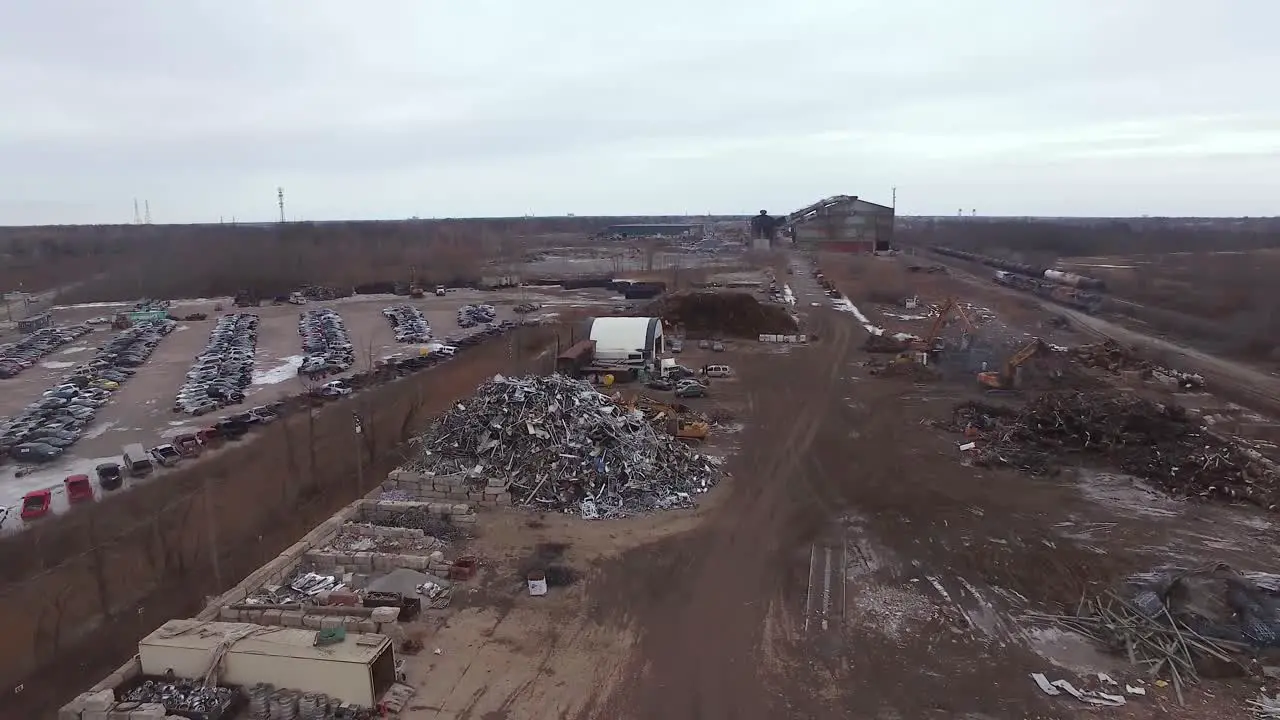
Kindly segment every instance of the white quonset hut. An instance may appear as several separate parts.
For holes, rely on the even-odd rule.
[[[594,355],[598,362],[656,366],[665,351],[662,323],[658,317],[601,317],[592,319],[588,338],[595,343]]]

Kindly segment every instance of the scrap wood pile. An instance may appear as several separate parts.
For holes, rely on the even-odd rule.
[[[1068,351],[1070,358],[1083,366],[1118,373],[1130,371],[1139,373],[1142,378],[1161,376],[1171,378],[1184,388],[1195,389],[1204,387],[1205,381],[1201,375],[1182,372],[1162,367],[1143,358],[1133,349],[1124,347],[1110,338],[1103,342],[1075,347]]]
[[[645,308],[645,312],[661,317],[668,324],[682,326],[690,337],[721,335],[754,338],[762,334],[789,334],[797,332],[797,323],[788,311],[781,306],[761,303],[751,294],[740,292],[681,292],[667,295],[651,303]]]
[[[686,422],[695,422],[710,423],[708,417],[681,403],[668,403],[658,399],[643,395],[637,395],[633,397],[624,397],[619,394],[612,399],[624,410],[633,410],[640,413],[643,418],[661,432],[668,426],[668,421],[673,418]]]
[[[1253,657],[1280,647],[1280,577],[1263,573],[1241,573],[1222,563],[1193,569],[1169,568],[1133,575],[1119,588],[1108,590],[1097,597],[1082,599],[1072,614],[1027,613],[1031,619],[1056,625],[1086,635],[1138,666],[1144,666],[1149,677],[1165,679],[1172,684],[1181,701],[1183,688],[1204,674],[1244,673]]]
[[[719,478],[718,462],[694,452],[667,433],[658,431],[640,412],[625,410],[585,382],[560,375],[507,378],[499,375],[482,385],[472,397],[457,404],[414,441],[420,452],[406,464],[409,469],[426,474],[465,473],[481,482],[497,477],[508,480],[515,504],[580,513],[587,519],[621,517],[652,510],[693,506],[694,496],[709,489]]]
[[[1059,463],[1075,458],[1103,458],[1108,465],[1155,483],[1176,495],[1244,501],[1270,508],[1277,504],[1276,476],[1270,465],[1234,443],[1207,432],[1179,406],[1161,404],[1133,396],[1111,392],[1056,392],[1039,395],[1020,410],[970,401],[954,407],[949,429],[965,433],[978,442],[974,458],[981,465],[1014,467],[1037,474],[1052,473]]]

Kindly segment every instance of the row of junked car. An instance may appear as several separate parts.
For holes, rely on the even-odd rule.
[[[410,305],[403,304],[385,308],[382,312],[383,316],[389,321],[394,332],[396,341],[402,343],[424,343],[430,341],[432,334],[430,326],[421,310]]]
[[[245,390],[251,383],[258,334],[259,316],[251,313],[234,313],[220,317],[211,333],[209,342],[201,354],[197,356],[176,396],[172,411],[198,416],[245,401]]]
[[[47,462],[59,458],[66,449],[80,439],[84,428],[95,416],[97,409],[105,405],[113,391],[135,374],[135,368],[146,361],[163,338],[173,331],[177,323],[167,320],[142,322],[122,331],[97,351],[91,361],[75,368],[65,376],[38,401],[29,405],[17,415],[0,423],[0,457],[9,457],[19,462]]]
[[[278,402],[253,408],[249,411],[232,416],[193,433],[178,434],[169,442],[147,449],[141,444],[129,444],[122,449],[121,462],[105,462],[94,467],[94,475],[100,488],[108,492],[122,488],[127,478],[141,479],[148,476],[159,467],[172,467],[187,459],[199,457],[204,451],[243,437],[253,426],[273,422],[279,417],[278,412],[283,403]],[[42,488],[28,492],[23,498],[19,514],[22,519],[28,521],[44,517],[52,511],[53,488]],[[86,474],[72,474],[63,479],[63,486],[69,506],[94,500],[96,496],[93,486],[93,478]]]
[[[343,372],[351,368],[354,363],[354,349],[344,322],[338,313],[327,308],[306,311],[300,314],[298,329],[305,355],[298,369],[299,374],[317,377]]]
[[[496,310],[493,305],[483,304],[476,305],[462,305],[457,312],[457,323],[460,328],[469,328],[494,322],[496,315]]]
[[[91,332],[93,328],[83,324],[44,328],[37,330],[16,342],[0,345],[0,379],[13,377],[22,371],[33,366],[41,359],[61,347]]]

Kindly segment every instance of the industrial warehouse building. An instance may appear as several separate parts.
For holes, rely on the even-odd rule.
[[[854,196],[839,195],[827,198],[791,214],[784,223],[790,227],[795,245],[809,250],[856,253],[884,252],[893,248],[894,208],[869,202]]]

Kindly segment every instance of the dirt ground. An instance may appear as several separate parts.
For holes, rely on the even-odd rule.
[[[244,403],[198,418],[171,412],[172,401],[194,357],[206,346],[214,321],[184,322],[160,343],[153,355],[99,412],[81,439],[59,461],[36,467],[33,472],[12,463],[0,464],[0,507],[13,506],[29,490],[54,487],[54,510],[65,511],[66,505],[60,482],[68,475],[92,472],[97,464],[119,461],[122,446],[137,442],[149,447],[252,407],[304,392],[304,385],[295,372],[302,353],[296,324],[300,309],[331,306],[342,315],[356,351],[356,365],[347,374],[367,369],[375,361],[416,351],[416,345],[397,344],[381,310],[389,305],[405,303],[422,308],[437,340],[469,333],[456,325],[456,308],[467,303],[495,304],[499,321],[516,318],[511,308],[523,301],[544,305],[531,319],[553,319],[572,312],[597,312],[619,300],[604,290],[562,291],[546,287],[496,292],[458,290],[442,298],[433,296],[418,300],[395,296],[357,296],[305,306],[282,305],[245,309],[261,316],[253,382]],[[108,326],[64,347],[14,378],[0,380],[0,417],[11,414],[34,401],[72,366],[87,361],[95,349],[115,335]],[[127,309],[127,304],[98,303],[55,309],[54,323],[75,323]],[[177,316],[201,312],[217,318],[214,306],[220,303],[228,311],[236,310],[227,298],[178,301],[170,311]],[[15,511],[3,523],[2,531],[22,527]]]
[[[1150,684],[1123,709],[1095,710],[1075,700],[1045,697],[1028,676],[1035,671],[1100,690],[1099,671],[1123,683],[1141,683],[1146,673],[1075,636],[1025,621],[1021,610],[1072,608],[1086,589],[1112,584],[1128,573],[1160,564],[1223,560],[1243,569],[1275,571],[1276,519],[1254,509],[1178,502],[1130,478],[1088,467],[1047,479],[964,466],[955,438],[923,424],[976,392],[971,384],[871,377],[864,363],[862,324],[847,312],[835,312],[812,280],[800,273],[789,278],[807,329],[822,339],[809,347],[769,348],[738,342],[716,360],[733,365],[739,379],[718,387],[710,401],[732,408],[743,429],[711,451],[728,454],[729,477],[694,510],[609,522],[584,522],[572,516],[486,511],[472,548],[485,565],[475,584],[455,596],[453,608],[421,623],[425,650],[407,662],[408,679],[419,688],[405,718],[494,720],[524,718],[1074,718],[1103,714],[1119,718],[1244,717],[1243,698],[1257,692],[1259,680],[1208,680],[1189,691],[1187,708],[1178,706],[1171,690]],[[563,562],[582,574],[578,581],[540,598],[528,597],[518,568],[545,543],[563,545]],[[986,307],[1012,329],[1039,316],[998,317],[1008,299],[974,292],[972,302]]]

